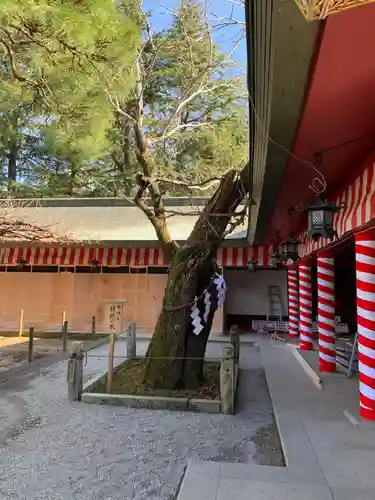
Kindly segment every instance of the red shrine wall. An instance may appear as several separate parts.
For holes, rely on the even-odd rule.
[[[123,299],[128,301],[124,306],[124,321],[136,321],[139,332],[152,333],[160,310],[167,278],[166,274],[147,275],[143,274],[130,274],[52,273],[2,272],[0,276],[1,299],[0,304],[0,331],[14,331],[19,329],[20,311],[24,309],[24,324],[25,330],[34,325],[35,331],[60,331],[63,311],[66,311],[66,318],[69,323],[69,331],[76,332],[90,332],[92,325],[92,316],[96,317],[96,332],[105,332],[107,323],[105,316],[105,306],[104,301],[110,299]],[[214,321],[213,332],[222,332],[223,314],[221,310],[216,312]]]
[[[70,332],[90,332],[92,327],[92,316],[96,317],[96,332],[105,332],[108,328],[104,301],[110,299],[120,299],[128,301],[124,306],[124,321],[136,321],[139,331],[149,333],[153,331],[161,306],[167,279],[167,263],[161,250],[157,248],[59,247],[17,247],[0,249],[0,269],[7,272],[0,272],[0,331],[15,331],[19,329],[20,311],[24,310],[24,329],[34,326],[35,331],[60,331],[63,312],[65,310]],[[248,275],[247,265],[249,260],[254,260],[260,268],[271,267],[272,245],[262,247],[222,247],[218,251],[216,260],[219,266],[230,268],[242,268],[244,275]],[[213,333],[222,333],[224,312],[220,310],[215,313],[213,328]],[[88,272],[92,260],[97,260],[98,266],[105,268],[101,274],[98,269],[93,273]],[[16,265],[22,260],[30,272],[16,271]],[[241,294],[240,300],[245,306],[253,301],[246,295]],[[73,272],[56,272],[60,269]]]

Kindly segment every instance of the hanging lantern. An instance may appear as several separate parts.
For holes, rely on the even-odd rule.
[[[271,257],[271,264],[273,268],[277,269],[281,269],[283,266],[282,258],[281,254],[277,251]]]
[[[338,206],[322,200],[321,198],[317,198],[315,202],[311,206],[307,208],[308,216],[308,227],[307,236],[312,238],[315,243],[321,238],[326,238],[333,240],[335,233],[333,224],[334,214],[342,209],[344,206]]]
[[[17,265],[17,266],[19,269],[23,269],[27,263],[25,259],[22,257],[18,260]]]
[[[247,266],[248,270],[252,273],[256,271],[257,265],[257,261],[253,260],[249,260],[247,264]]]
[[[290,260],[294,261],[293,262],[298,260],[298,249],[300,242],[299,240],[291,239],[293,238],[289,238],[282,242],[281,246],[282,250],[281,255],[281,259],[283,262],[287,262]]]

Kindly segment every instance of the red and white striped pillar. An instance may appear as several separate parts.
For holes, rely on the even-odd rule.
[[[375,230],[359,233],[355,237],[356,273],[357,309],[358,335],[358,353],[360,384],[360,414],[364,419],[375,420]]]
[[[318,320],[319,342],[319,368],[321,372],[336,372],[336,353],[335,342],[336,338],[335,329],[335,300],[334,277],[334,260],[332,250],[327,250],[318,253],[317,260]]]
[[[311,275],[311,266],[306,262],[301,261],[298,265],[299,277],[299,318],[300,340],[300,350],[313,350],[312,323],[312,298]]]
[[[288,268],[288,306],[289,328],[289,338],[297,338],[298,336],[298,279],[298,272],[297,268]]]

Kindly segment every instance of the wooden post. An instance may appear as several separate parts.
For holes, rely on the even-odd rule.
[[[66,312],[65,309],[62,313],[62,324],[63,326],[66,320]]]
[[[69,351],[69,357],[67,374],[68,390],[68,397],[70,401],[80,401],[82,393],[83,385],[83,366],[84,354],[83,347],[81,342],[72,342]]]
[[[108,365],[107,386],[107,393],[111,393],[113,378],[114,365],[115,345],[115,340],[116,336],[112,333],[110,336],[109,350]]]
[[[68,332],[68,321],[64,321],[62,328],[62,348],[63,352],[66,352],[67,348]]]
[[[127,332],[127,355],[128,359],[132,359],[136,358],[136,323],[134,322],[130,322]]]
[[[96,317],[94,316],[92,316],[92,334],[96,334]]]
[[[236,390],[238,374],[239,372],[239,367],[240,345],[240,331],[238,326],[233,324],[230,328],[230,338],[231,344],[233,348],[234,354],[234,391]]]
[[[19,329],[19,337],[22,337],[23,333],[24,316],[24,311],[22,308],[20,312]]]
[[[239,327],[236,325],[232,325],[230,328],[230,340],[232,345],[234,349],[234,357],[237,364],[239,360],[240,348],[240,342],[239,333],[240,335]]]
[[[30,327],[29,331],[28,344],[28,361],[29,363],[33,361],[33,350],[34,332],[34,327]]]
[[[235,368],[234,363],[234,348],[230,345],[226,345],[228,346],[224,346],[223,351],[221,364],[220,371],[220,388],[221,398],[222,412],[225,414],[234,414],[234,401],[235,397],[234,382],[234,372]]]

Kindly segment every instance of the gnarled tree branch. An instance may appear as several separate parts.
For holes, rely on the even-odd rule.
[[[188,183],[184,181],[176,179],[170,179],[156,176],[153,180],[153,182],[157,182],[163,184],[176,186],[183,187],[189,190],[197,190],[204,191],[210,188],[215,185],[221,181],[222,177],[212,177],[200,183]],[[144,178],[144,180],[152,181],[150,179]]]
[[[8,41],[4,38],[0,37],[0,44],[3,45],[6,50],[9,62],[13,77],[17,80],[23,83],[27,83],[35,87],[39,87],[41,82],[31,80],[23,75],[21,73],[17,66],[15,54],[13,49],[11,41]]]
[[[232,215],[249,193],[250,178],[249,163],[240,171],[233,169],[227,172],[221,181],[220,185],[215,193],[207,204],[202,214],[196,223],[193,230],[188,239],[188,244],[192,245],[205,243],[213,249],[217,249],[227,234],[226,232],[231,221]]]
[[[153,226],[159,241],[161,242],[167,254],[169,261],[173,257],[174,253],[179,247],[176,241],[172,237],[169,230],[163,204],[158,188],[157,184],[148,184],[143,180],[141,175],[138,175],[138,182],[139,188],[134,199],[135,204],[141,209]],[[150,192],[153,203],[153,209],[151,208],[144,202],[143,197],[147,189]]]
[[[174,135],[179,131],[189,129],[194,129],[206,127],[210,127],[211,125],[210,123],[206,122],[196,123],[192,121],[185,124],[180,125],[176,127],[172,130],[156,138],[150,138],[149,140],[150,144],[156,144]]]

